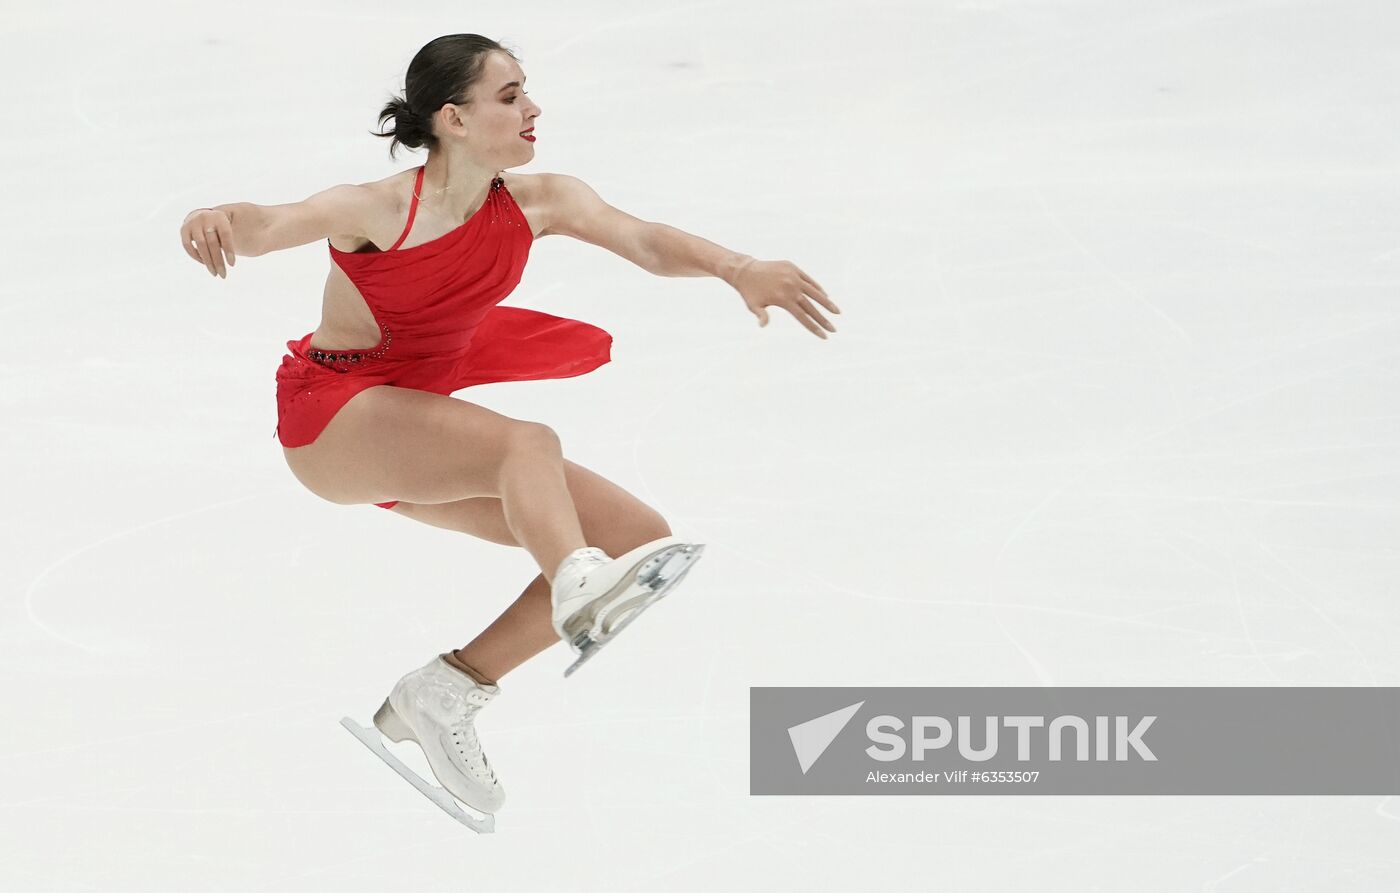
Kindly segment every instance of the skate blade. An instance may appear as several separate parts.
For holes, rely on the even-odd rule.
[[[385,748],[377,728],[360,725],[349,717],[343,717],[340,723],[377,756],[430,800],[455,819],[478,833],[493,833],[495,829],[495,816],[487,813],[484,818],[473,817],[464,811],[459,801],[444,788],[428,783]]]
[[[646,587],[646,591],[610,608],[604,619],[603,628],[606,635],[615,635],[622,625],[613,626],[613,617],[626,618],[630,612],[640,612],[662,598],[678,585],[703,553],[704,544],[697,544],[683,552],[672,556],[643,580],[639,579]]]
[[[623,616],[617,609],[623,605],[631,605],[643,596],[649,596],[659,585],[658,580],[664,580],[674,572],[666,569],[677,563],[688,562],[703,549],[703,545],[674,542],[645,555],[647,546],[640,547],[617,560],[626,560],[630,557],[634,563],[627,573],[620,577],[605,596],[595,599],[563,622],[561,638],[570,643],[599,638],[607,627],[611,616]]]
[[[613,613],[625,615],[621,621],[595,638],[583,634],[576,639],[578,658],[563,672],[566,679],[624,630],[648,608],[667,594],[684,578],[704,550],[704,544],[696,544],[671,557],[648,578],[647,585],[655,587],[651,592],[635,598],[617,608]]]

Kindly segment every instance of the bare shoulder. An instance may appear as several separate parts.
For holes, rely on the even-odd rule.
[[[562,173],[542,172],[534,174],[504,174],[507,186],[532,222],[537,237],[556,234],[577,235],[574,224],[581,218],[606,207],[595,191],[578,177]],[[517,192],[517,177],[521,183]]]
[[[610,205],[588,184],[578,177],[560,173],[541,173],[536,176],[537,205],[542,233],[564,235],[602,247],[645,267],[648,260],[646,241],[654,225]]]
[[[517,199],[531,198],[536,197],[545,179],[553,175],[546,173],[522,173],[507,171],[502,171],[501,176],[507,187]]]
[[[548,187],[549,179],[555,175],[547,173],[526,174],[503,171],[501,177],[506,187],[526,218],[536,239],[552,233],[548,228],[549,220],[549,206]]]
[[[372,244],[380,250],[402,231],[411,199],[413,182],[418,170],[414,167],[375,181],[332,187],[341,192],[341,204],[354,206],[354,212],[343,214],[343,230],[330,237],[331,243],[337,250],[354,253]],[[558,197],[567,192],[568,183],[560,183],[560,179],[579,181],[556,174],[544,173],[527,174],[502,171],[500,176],[529,223],[535,239],[551,233],[550,223],[561,216]]]
[[[366,201],[372,204],[375,210],[386,212],[392,215],[401,210],[406,213],[413,182],[417,172],[417,167],[400,171],[378,180],[355,184],[355,188],[363,192]]]
[[[343,184],[334,188],[341,191],[341,202],[348,212],[343,216],[346,226],[329,237],[332,245],[340,251],[353,252],[384,238],[382,231],[407,213],[407,198],[416,168],[398,172],[379,180],[350,184]]]

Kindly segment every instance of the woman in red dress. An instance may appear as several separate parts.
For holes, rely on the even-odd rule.
[[[542,112],[524,90],[526,77],[512,51],[478,34],[439,37],[419,50],[408,68],[405,92],[383,107],[380,125],[392,120],[390,155],[399,146],[428,149],[426,164],[371,183],[335,185],[298,203],[268,206],[234,203],[192,211],[181,224],[182,247],[213,275],[225,277],[238,256],[258,256],[326,238],[331,261],[320,327],[288,345],[277,374],[278,435],[292,474],[313,493],[336,504],[376,504],[415,520],[528,550],[542,571],[512,605],[473,641],[402,678],[375,717],[376,727],[394,740],[418,740],[438,778],[460,799],[488,814],[499,808],[504,796],[471,726],[474,713],[499,692],[498,679],[563,637],[585,658],[679,580],[702,547],[675,539],[661,514],[615,484],[563,457],[558,436],[545,424],[512,418],[448,395],[477,383],[580,376],[609,361],[610,335],[586,323],[499,304],[517,285],[535,238],[558,233],[599,245],[660,276],[717,276],[732,285],[763,326],[770,306],[783,307],[819,338],[836,330],[816,306],[840,313],[816,282],[789,261],[759,261],[665,225],[642,221],[608,205],[586,183],[564,174],[504,174],[533,160],[535,122]],[[444,728],[453,746],[432,745]]]

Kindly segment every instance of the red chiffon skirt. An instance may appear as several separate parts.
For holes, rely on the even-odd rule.
[[[384,384],[412,388],[445,395],[474,385],[498,382],[566,378],[585,374],[610,361],[611,334],[590,324],[523,308],[497,305],[480,322],[465,353],[448,357],[398,357],[406,348],[400,343],[383,356],[354,363],[340,362],[333,368],[309,357],[312,333],[287,344],[290,353],[284,355],[276,374],[278,425],[274,434],[286,448],[311,444],[344,404],[363,389]],[[397,500],[375,505],[392,509]]]

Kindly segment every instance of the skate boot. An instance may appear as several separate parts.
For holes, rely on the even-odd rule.
[[[616,636],[648,607],[675,587],[702,553],[705,545],[686,543],[675,537],[666,537],[639,547],[613,560],[597,547],[582,548],[565,557],[552,581],[553,627],[580,657],[563,673],[566,678]]]
[[[499,694],[499,685],[483,686],[440,656],[400,679],[373,718],[374,727],[391,741],[412,740],[421,748],[435,777],[451,795],[476,811],[487,814],[486,821],[471,821],[448,799],[435,794],[443,789],[432,787],[400,763],[377,741],[371,741],[368,728],[343,724],[430,799],[454,817],[478,831],[494,830],[493,814],[501,808],[506,795],[479,742],[474,725],[476,714]]]

